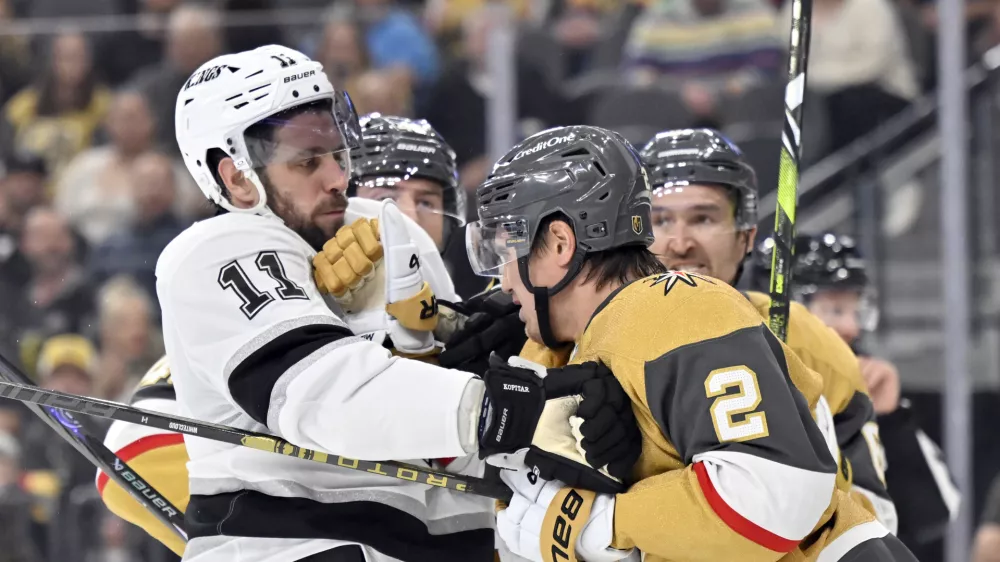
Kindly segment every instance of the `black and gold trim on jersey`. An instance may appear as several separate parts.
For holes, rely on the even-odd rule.
[[[764,324],[736,330],[724,335],[679,347],[658,359],[645,363],[645,387],[651,413],[676,450],[685,465],[693,463],[695,454],[716,449],[724,443],[729,451],[746,453],[785,465],[816,472],[833,473],[837,466],[827,451],[824,439],[812,419],[808,403],[790,380],[784,354],[774,335]]]

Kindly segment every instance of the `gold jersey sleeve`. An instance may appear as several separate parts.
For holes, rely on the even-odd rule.
[[[650,562],[673,560],[776,560],[797,551],[801,537],[791,539],[749,522],[730,506],[733,490],[720,493],[714,489],[698,456],[721,451],[758,459],[745,461],[751,466],[781,466],[796,477],[821,479],[828,487],[811,500],[817,504],[818,528],[830,520],[840,497],[832,486],[837,467],[825,438],[811,416],[822,393],[823,381],[768,331],[753,305],[736,290],[715,279],[678,271],[634,281],[611,296],[597,311],[580,340],[572,362],[601,361],[611,369],[632,400],[643,438],[643,451],[635,469],[636,484],[616,498],[614,547],[638,547]],[[774,521],[774,528],[787,528],[787,522]]]
[[[838,443],[841,453],[838,487],[849,492],[853,486],[865,490],[868,496],[853,490],[852,497],[885,522],[895,517],[885,482],[885,463],[874,409],[861,373],[858,359],[848,345],[830,328],[800,303],[792,302],[790,309],[788,327],[788,347],[802,362],[821,376],[823,381],[823,393],[833,413]],[[746,296],[766,321],[769,311],[770,297],[758,292],[746,292]],[[878,509],[872,501],[879,503]]]
[[[123,422],[114,422],[104,443],[120,458],[175,506],[182,511],[186,510],[189,501],[188,476],[186,465],[189,459],[182,435]],[[98,475],[97,486],[103,502],[112,513],[141,528],[179,555],[184,554],[185,542],[151,514],[116,483],[102,473]],[[130,401],[132,405],[176,415],[176,399],[167,362],[165,357],[153,366],[140,381]]]
[[[804,306],[797,302],[791,302],[788,325],[787,347],[801,359],[803,363],[821,376],[823,383],[823,393],[832,411],[836,414],[844,411],[856,393],[868,395],[865,383],[861,375],[857,358],[846,343],[830,328]],[[769,313],[770,299],[767,295],[757,292],[744,293],[766,322]]]

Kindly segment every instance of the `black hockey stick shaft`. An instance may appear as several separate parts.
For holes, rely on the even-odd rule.
[[[787,82],[785,93],[785,121],[783,129],[779,168],[777,206],[775,215],[774,244],[770,285],[770,295],[769,324],[771,329],[782,341],[786,341],[790,301],[791,275],[794,247],[795,226],[799,167],[801,156],[802,107],[806,84],[806,75],[812,6],[812,0],[792,0],[791,6],[792,10]]]
[[[184,541],[187,541],[183,512],[172,503],[100,441],[91,436],[82,423],[65,410],[53,407],[44,407],[38,403],[26,403],[27,407],[88,460],[121,487],[162,523]],[[7,359],[0,354],[0,384],[15,384],[23,388],[30,389],[34,388],[29,378]]]
[[[501,500],[509,501],[513,494],[505,485],[479,478],[450,474],[394,461],[367,461],[329,454],[299,447],[275,436],[245,431],[234,428],[141,409],[109,401],[63,393],[9,382],[0,382],[0,397],[67,410],[92,416],[127,422],[283,455],[358,471],[366,472]]]

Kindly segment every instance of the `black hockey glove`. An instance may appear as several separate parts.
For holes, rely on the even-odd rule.
[[[514,304],[511,296],[497,288],[477,295],[462,304],[469,317],[464,326],[445,342],[445,350],[437,357],[442,367],[458,369],[482,375],[487,370],[491,353],[495,353],[505,360],[519,353],[527,340],[524,330],[524,324],[518,316],[520,307]]]
[[[489,367],[483,375],[485,394],[481,409],[478,433],[479,443],[479,458],[501,453],[510,453],[529,446],[546,402],[544,379],[533,370],[509,365],[494,354],[489,361]]]
[[[548,370],[544,380],[530,369],[511,366],[494,355],[483,378],[486,386],[479,427],[479,458],[530,448],[525,457],[525,464],[537,467],[541,478],[561,480],[569,485],[606,493],[616,493],[624,490],[633,466],[641,451],[641,440],[630,402],[613,375],[604,365],[594,362]],[[582,418],[580,429],[584,454],[580,453],[570,420],[571,415]]]

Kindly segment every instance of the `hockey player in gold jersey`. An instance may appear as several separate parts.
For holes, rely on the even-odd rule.
[[[181,434],[123,422],[114,422],[103,442],[124,461],[179,509],[186,510],[190,498],[186,466],[188,454]],[[140,527],[179,555],[183,555],[185,542],[147,511],[119,485],[108,478],[103,472],[98,472],[97,487],[103,501],[112,512],[123,519]],[[144,409],[176,415],[178,408],[167,361],[165,356],[151,367],[141,380],[130,400],[130,404]]]
[[[594,127],[578,126],[547,130],[526,140],[501,159],[476,194],[480,220],[470,225],[466,241],[473,267],[481,274],[501,276],[503,289],[514,294],[531,341],[554,350],[574,346],[570,363],[600,361],[608,366],[620,381],[633,407],[643,437],[642,454],[633,472],[635,483],[622,494],[594,494],[540,478],[536,470],[504,461],[501,476],[516,494],[498,513],[497,531],[514,553],[532,560],[638,560],[640,553],[647,562],[741,560],[913,560],[905,548],[870,514],[835,486],[837,447],[829,408],[822,396],[823,380],[769,331],[753,304],[726,283],[701,274],[665,270],[647,248],[652,241],[649,179],[636,151],[618,134]],[[581,407],[579,439],[586,443],[601,435],[608,422]]]
[[[753,248],[757,227],[757,186],[754,171],[744,159],[738,148],[717,132],[709,129],[663,131],[653,137],[640,153],[649,170],[653,188],[652,211],[654,243],[650,248],[668,268],[709,275],[735,286],[744,268],[745,259]],[[793,302],[790,308],[787,345],[806,365],[823,377],[823,393],[833,412],[838,441],[842,454],[841,487],[847,489],[891,531],[896,534],[898,515],[885,487],[885,463],[873,407],[855,356],[837,334],[799,303]],[[770,300],[764,293],[749,291],[744,293],[764,319],[768,316]]]

